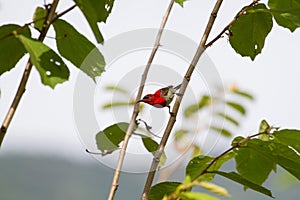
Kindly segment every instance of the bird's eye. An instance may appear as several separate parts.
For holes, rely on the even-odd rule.
[[[142,98],[144,99],[149,99],[151,97],[147,95]]]

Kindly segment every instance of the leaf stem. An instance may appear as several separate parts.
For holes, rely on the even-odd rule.
[[[14,116],[16,110],[24,93],[26,89],[26,85],[32,68],[32,64],[29,58],[25,67],[25,69],[22,78],[15,96],[13,101],[8,111],[6,116],[0,129],[0,148],[8,128]],[[39,41],[43,41],[46,35],[51,24],[51,22],[55,15],[55,11],[57,7],[59,0],[53,0],[50,10],[48,13],[41,32],[38,38]]]
[[[221,38],[226,31],[229,30],[230,26],[241,16],[250,8],[258,3],[259,0],[254,0],[252,3],[247,6],[246,6],[239,12],[238,13],[228,25],[224,27],[224,29],[213,39],[205,45],[206,48],[212,46],[217,40]]]
[[[145,185],[142,197],[142,200],[147,200],[150,189],[157,169],[159,162],[159,161],[164,150],[169,137],[174,125],[176,121],[176,116],[178,112],[182,97],[184,94],[190,80],[192,74],[201,56],[205,50],[206,47],[205,44],[206,43],[211,30],[218,13],[219,10],[223,1],[224,0],[217,0],[214,7],[212,11],[204,32],[196,52],[192,61],[188,69],[187,70],[182,82],[181,89],[180,87],[179,93],[183,95],[177,96],[172,112],[174,114],[170,116],[167,126],[165,130],[161,141],[152,161],[152,162],[148,175]]]
[[[123,163],[125,156],[128,143],[134,129],[136,121],[139,111],[139,103],[136,103],[134,107],[133,113],[125,136],[118,160],[117,167],[116,167],[110,190],[108,198],[108,200],[113,200],[117,189],[119,184],[118,183]],[[141,99],[142,94],[146,80],[150,67],[157,51],[160,45],[160,43],[161,37],[167,21],[171,12],[174,2],[174,0],[171,0],[161,23],[159,30],[157,34],[155,43],[142,76],[136,100],[137,101]]]

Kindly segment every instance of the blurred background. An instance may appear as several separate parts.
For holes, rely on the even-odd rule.
[[[23,97],[0,150],[0,199],[6,200],[27,199],[105,199],[110,187],[113,170],[85,152],[86,145],[77,130],[73,114],[73,93],[78,73],[75,68],[70,68],[71,72],[69,81],[58,86],[53,90],[41,84],[39,74],[33,70],[28,83],[26,92]],[[246,102],[247,113],[246,117],[240,118],[240,126],[233,129],[232,134],[246,136],[257,132],[260,121],[265,118],[270,124],[284,128],[300,128],[300,120],[298,112],[300,108],[300,86],[299,82],[300,72],[298,59],[300,40],[299,29],[292,33],[288,30],[278,26],[274,23],[272,31],[268,36],[261,54],[253,62],[248,58],[243,58],[234,52],[226,38],[222,38],[207,50],[206,54],[210,59],[221,77],[224,87],[228,88],[233,85],[249,92],[256,98],[253,102]],[[124,1],[116,0],[111,14],[106,24],[99,24],[100,28],[106,40],[128,31],[143,28],[158,28],[168,3],[158,0],[134,0]],[[166,28],[183,35],[198,43],[213,5],[211,1],[200,1],[192,0],[186,2],[184,8],[175,5]],[[36,6],[43,6],[44,1],[38,0],[23,1],[17,0],[0,0],[0,25],[13,23],[22,25],[31,21]],[[26,55],[14,69],[4,74],[0,78],[1,95],[0,100],[0,121],[2,122],[14,96],[27,59]],[[276,199],[297,199],[299,184],[291,177],[279,169],[266,183],[266,187],[271,189]],[[145,179],[146,174],[122,173],[116,199],[139,199]],[[236,2],[224,1],[211,35],[217,35],[241,8],[250,2]],[[250,190],[244,193],[243,187],[217,177],[216,183],[226,187],[234,199],[269,199]],[[91,40],[96,41],[83,15],[76,8],[62,18],[71,22],[78,30]],[[210,152],[214,155],[227,148],[230,144],[230,138],[221,137]],[[185,171],[182,165],[167,179],[174,180],[182,180]],[[72,0],[66,0],[59,3],[58,12],[62,11],[74,4]],[[49,37],[44,41],[51,47],[55,48],[55,41]],[[102,112],[101,107],[103,103],[99,101],[95,107],[98,113]],[[235,165],[232,161],[223,167],[229,170]],[[138,58],[145,64],[148,58],[146,54]],[[106,78],[107,83],[113,84],[115,78]],[[48,36],[55,36],[54,31],[50,30]],[[197,79],[196,81],[192,88],[197,88]],[[105,124],[105,117],[99,116]],[[140,82],[138,76],[136,82]]]

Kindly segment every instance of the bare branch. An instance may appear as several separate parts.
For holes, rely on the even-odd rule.
[[[139,111],[139,103],[136,103],[134,107],[133,113],[127,130],[126,133],[120,153],[117,166],[115,170],[115,171],[110,191],[108,198],[108,200],[112,200],[113,199],[115,194],[118,187],[118,183],[124,159],[126,152],[127,146],[131,135],[134,129],[136,121]],[[140,100],[141,98],[144,87],[148,73],[149,70],[156,53],[160,45],[160,42],[162,34],[169,16],[173,6],[175,0],[171,0],[161,23],[159,31],[156,37],[156,40],[150,56],[146,66],[142,75],[142,76],[138,92],[136,99],[136,101]]]
[[[1,147],[3,140],[8,128],[17,108],[22,97],[26,89],[26,85],[32,68],[32,65],[30,59],[29,59],[27,63],[20,83],[17,92],[11,105],[5,118],[0,130],[0,147]],[[59,0],[53,0],[53,2],[51,5],[50,11],[48,12],[46,20],[43,26],[42,30],[38,39],[39,41],[43,41],[46,35],[51,24],[51,20],[53,19],[55,15],[55,11],[57,7]]]
[[[241,16],[250,8],[258,3],[259,0],[254,0],[252,3],[247,6],[244,7],[234,18],[227,26],[225,26],[223,30],[213,39],[208,43],[205,46],[206,48],[212,46],[217,40],[221,38],[226,31],[229,30],[230,26]]]
[[[166,144],[174,125],[176,121],[176,117],[178,112],[182,97],[183,96],[187,87],[193,72],[201,56],[205,50],[205,44],[209,35],[220,8],[223,1],[224,0],[217,0],[216,4],[215,5],[211,14],[205,30],[198,47],[193,59],[184,77],[179,93],[183,95],[179,96],[177,96],[172,112],[174,114],[170,116],[167,126],[165,130],[161,141],[153,159],[148,175],[144,189],[142,197],[142,200],[147,200],[150,189],[157,169],[159,161],[164,150]]]

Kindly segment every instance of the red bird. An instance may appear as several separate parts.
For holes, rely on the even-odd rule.
[[[171,85],[167,87],[159,89],[153,94],[148,94],[144,96],[142,100],[137,101],[137,103],[142,102],[149,104],[157,108],[168,107],[169,109],[169,113],[172,114],[170,110],[170,106],[169,105],[172,101],[174,97],[175,93],[177,95],[181,95],[175,92],[181,87],[181,84],[175,87],[174,87]]]

